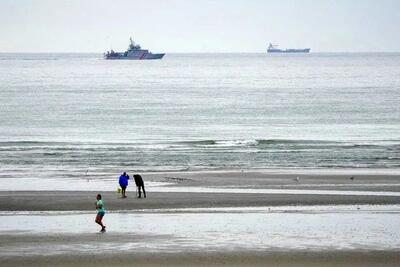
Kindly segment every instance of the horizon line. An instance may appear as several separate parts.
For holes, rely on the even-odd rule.
[[[58,51],[38,52],[32,51],[12,51],[14,52],[6,51],[7,52],[0,51],[0,54],[103,54],[106,52],[80,52]],[[178,52],[174,51],[176,52],[164,52],[162,53],[169,54],[271,54],[266,51],[254,52],[243,51],[239,52],[223,52],[219,51],[199,52],[194,51],[192,52]],[[400,51],[382,51],[376,50],[378,51],[312,51],[309,53],[292,53],[296,55],[301,54],[311,54],[334,53],[400,53]],[[273,53],[276,54],[282,54],[280,53]],[[284,54],[286,53],[281,53]]]

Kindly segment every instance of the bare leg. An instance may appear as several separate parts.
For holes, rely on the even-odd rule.
[[[95,222],[98,224],[103,228],[104,226],[102,222],[97,220]]]
[[[101,232],[104,232],[106,227],[103,225],[102,220],[103,216],[97,215],[95,221],[95,222],[101,226],[102,227]]]

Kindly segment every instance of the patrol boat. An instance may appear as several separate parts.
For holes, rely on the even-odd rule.
[[[164,53],[152,54],[150,51],[146,49],[142,49],[140,45],[135,43],[132,39],[131,37],[130,39],[130,43],[127,51],[123,52],[114,52],[111,48],[111,50],[104,53],[104,58],[110,60],[142,60],[156,59],[160,59],[166,54]]]
[[[279,49],[278,50],[277,45],[274,45],[270,43],[269,44],[267,51],[269,53],[308,53],[310,52],[310,48],[298,49]]]

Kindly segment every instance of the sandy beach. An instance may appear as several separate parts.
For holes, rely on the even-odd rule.
[[[255,171],[151,173],[142,174],[147,184],[147,198],[137,199],[132,184],[128,188],[128,198],[122,200],[114,190],[116,181],[107,181],[101,188],[110,184],[110,190],[100,191],[106,204],[107,214],[105,220],[110,230],[102,236],[96,233],[98,229],[92,220],[95,213],[93,209],[94,198],[98,191],[93,191],[93,180],[87,181],[83,191],[53,190],[26,190],[21,184],[20,191],[11,191],[4,187],[0,194],[0,209],[4,224],[0,224],[1,261],[0,266],[75,266],[169,266],[397,266],[399,259],[400,241],[396,228],[400,202],[400,176],[392,172],[374,174],[370,172],[350,171],[329,172],[305,171],[276,171]],[[364,227],[354,229],[353,223]],[[383,227],[386,221],[392,222]]]
[[[302,194],[298,195],[282,194],[218,193],[158,192],[148,192],[148,198],[137,199],[134,192],[129,195],[126,199],[122,199],[113,192],[100,192],[107,201],[107,208],[110,212],[117,211],[135,209],[153,209],[176,208],[196,208],[219,207],[257,207],[270,206],[293,205],[321,205],[366,204],[400,204],[400,196],[364,196],[322,195]],[[5,211],[51,211],[63,210],[67,211],[72,210],[93,210],[93,199],[94,193],[90,191],[79,192],[57,191],[59,192],[39,191],[31,191],[13,192],[8,191],[4,192],[0,192],[0,210]]]
[[[1,266],[57,266],[61,267],[78,266],[90,267],[99,266],[116,266],[120,267],[139,266],[214,266],[276,266],[285,267],[326,266],[326,267],[341,266],[345,267],[358,266],[376,267],[383,266],[397,266],[400,259],[399,252],[383,251],[321,252],[312,252],[305,251],[301,252],[268,252],[270,253],[250,252],[212,253],[153,253],[144,254],[132,253],[100,255],[92,256],[72,255],[68,255],[49,257],[36,257],[2,258]]]
[[[43,187],[56,189],[52,191],[38,189],[34,191],[28,190],[30,181],[23,181],[16,185],[19,191],[11,191],[4,187],[0,192],[0,211],[6,211],[93,210],[93,201],[95,194],[99,193],[103,194],[109,211],[136,209],[220,207],[249,207],[291,205],[326,205],[357,204],[400,204],[400,176],[392,172],[373,174],[368,170],[330,171],[282,171],[230,171],[147,173],[143,175],[147,184],[151,185],[146,187],[148,198],[136,199],[135,185],[128,186],[127,192],[128,198],[121,199],[115,189],[117,185],[116,178],[104,181],[99,187],[94,177],[89,180],[71,180],[59,187],[55,181],[39,180]],[[77,183],[82,190],[68,190],[68,187],[75,187]],[[157,186],[151,186],[152,182]]]
[[[400,266],[400,38],[398,33],[400,1],[247,1],[243,0],[193,1],[134,1],[130,0],[106,1],[12,1],[2,0],[0,8],[0,267],[111,267],[202,266],[345,267]]]

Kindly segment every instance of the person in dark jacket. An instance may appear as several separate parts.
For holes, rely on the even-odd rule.
[[[122,197],[125,198],[126,198],[126,189],[128,185],[129,175],[125,174],[127,173],[125,171],[119,178],[119,184],[122,190]]]
[[[141,175],[137,174],[135,174],[133,175],[135,183],[138,189],[138,198],[141,198],[141,189],[143,189],[143,193],[145,199],[146,198],[146,194],[144,186],[144,183],[142,178]]]

